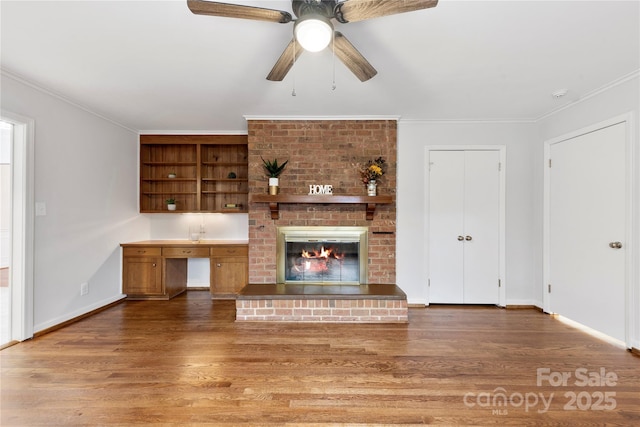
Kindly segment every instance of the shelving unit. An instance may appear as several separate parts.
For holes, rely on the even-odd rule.
[[[140,135],[140,209],[141,213],[194,212],[247,212],[248,196],[248,148],[246,135]],[[171,198],[176,199],[177,211],[167,211],[165,200]],[[169,173],[176,173],[176,178],[169,178]]]
[[[242,146],[236,145],[208,145],[202,144],[201,149],[201,168],[202,174],[201,209],[207,211],[220,212],[247,211],[248,182],[248,149],[246,144]]]

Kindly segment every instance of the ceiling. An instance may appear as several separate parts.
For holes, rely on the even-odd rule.
[[[46,89],[134,130],[208,131],[246,130],[245,116],[396,116],[409,120],[447,120],[534,121],[613,82],[637,74],[640,67],[640,1],[468,1],[441,0],[435,8],[346,24],[334,24],[379,71],[373,79],[362,83],[336,59],[335,65],[330,49],[315,54],[304,52],[283,82],[268,82],[265,78],[291,38],[293,25],[196,15],[187,10],[186,0],[156,1],[0,1],[1,28],[0,56],[2,71]],[[225,0],[232,3],[291,11],[290,0]],[[569,90],[561,99],[551,95],[559,89]],[[334,71],[337,88],[332,90]]]

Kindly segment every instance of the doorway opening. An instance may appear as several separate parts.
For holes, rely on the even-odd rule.
[[[2,207],[0,209],[0,227],[2,231],[0,246],[0,259],[2,275],[0,286],[0,301],[2,314],[1,323],[0,349],[33,336],[33,301],[34,195],[34,120],[2,110],[0,122],[1,145],[0,150],[0,195]]]
[[[11,285],[11,269],[12,213],[12,166],[13,124],[0,120],[0,349],[12,342],[11,326],[12,322]]]

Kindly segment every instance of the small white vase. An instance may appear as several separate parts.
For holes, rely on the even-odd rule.
[[[167,204],[167,207],[169,211],[175,211],[176,209],[176,204]]]
[[[269,180],[269,194],[272,195],[276,195],[278,194],[279,186],[279,178],[270,177]]]
[[[375,180],[370,180],[367,184],[367,192],[368,196],[376,196],[377,194],[377,184]]]

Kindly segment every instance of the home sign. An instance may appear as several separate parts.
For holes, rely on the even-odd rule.
[[[333,195],[333,186],[331,185],[322,185],[312,184],[310,185],[309,186],[309,195]]]

